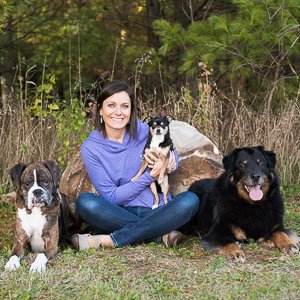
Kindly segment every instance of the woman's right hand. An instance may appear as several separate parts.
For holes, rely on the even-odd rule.
[[[155,178],[157,178],[160,174],[162,167],[163,169],[164,164],[164,160],[158,158],[158,159],[153,166],[152,170],[150,171],[150,175]]]
[[[148,167],[151,169],[150,174],[152,177],[156,178],[159,176],[161,169],[163,166],[163,161],[159,158],[161,158],[161,152],[157,150],[158,149],[154,147],[150,149],[145,149],[144,157],[147,162],[148,162]]]
[[[150,149],[145,149],[144,155],[144,159],[148,162],[148,167],[152,169],[153,169],[155,163],[159,160],[160,152],[154,147]]]

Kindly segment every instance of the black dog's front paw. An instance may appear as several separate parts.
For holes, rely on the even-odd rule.
[[[246,261],[246,257],[244,253],[236,243],[231,243],[224,246],[224,247],[220,249],[220,254],[225,255],[229,261],[237,263],[243,263]]]
[[[234,251],[230,253],[227,255],[227,259],[232,262],[239,263],[244,263],[246,261],[246,257],[243,251],[239,249],[239,250]]]
[[[290,255],[295,255],[299,254],[299,249],[297,245],[291,244],[285,248],[283,252],[284,252]]]

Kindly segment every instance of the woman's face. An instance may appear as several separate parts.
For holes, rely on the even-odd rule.
[[[125,128],[129,121],[131,113],[131,103],[129,95],[124,91],[116,93],[104,100],[102,107],[100,110],[100,114],[102,117],[105,124],[106,131],[113,130],[119,130]]]

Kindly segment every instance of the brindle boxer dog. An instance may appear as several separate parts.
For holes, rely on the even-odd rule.
[[[5,266],[5,270],[15,271],[20,265],[20,261],[24,254],[27,244],[30,244],[32,250],[38,253],[34,261],[30,267],[30,271],[42,273],[46,270],[46,264],[50,258],[54,256],[58,251],[59,231],[60,196],[58,191],[59,169],[57,165],[50,160],[45,162],[38,162],[31,164],[20,163],[14,166],[10,171],[11,179],[17,190],[17,195],[14,204],[16,212],[13,241],[13,247],[11,256]]]

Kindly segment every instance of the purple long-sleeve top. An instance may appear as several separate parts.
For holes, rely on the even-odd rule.
[[[122,143],[110,140],[104,136],[97,130],[93,130],[88,137],[83,143],[81,147],[81,154],[90,179],[96,190],[104,199],[114,204],[121,206],[133,206],[152,207],[154,202],[154,196],[149,187],[154,180],[147,169],[136,181],[132,182],[131,179],[136,175],[140,168],[141,164],[141,158],[149,132],[149,126],[141,121],[137,120],[137,139],[131,139],[128,130],[125,135]],[[163,195],[160,193],[160,201],[159,205],[163,205]],[[175,150],[176,165],[178,166],[178,156]],[[172,200],[170,194],[168,194],[168,200]]]

